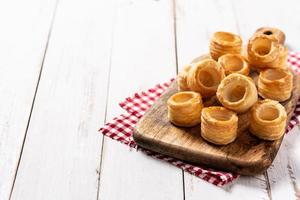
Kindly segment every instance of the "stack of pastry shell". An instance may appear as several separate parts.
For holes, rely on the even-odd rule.
[[[217,32],[215,33],[214,33],[212,39],[211,37],[210,46],[210,54],[212,58],[216,60],[223,55],[228,54],[240,54],[242,49],[242,40],[239,36],[232,33],[226,32]]]
[[[178,76],[178,86],[180,91],[188,91],[200,94],[201,101],[194,105],[190,104],[185,108],[192,113],[191,116],[196,116],[194,110],[201,110],[201,117],[192,123],[192,121],[187,120],[182,124],[174,122],[174,116],[178,116],[180,122],[180,113],[178,114],[172,102],[172,96],[168,102],[169,114],[169,118],[172,123],[179,126],[192,126],[201,122],[201,136],[209,142],[218,145],[225,145],[234,141],[238,135],[238,118],[243,118],[248,117],[249,130],[257,137],[264,140],[278,140],[283,134],[287,119],[284,107],[279,103],[287,100],[291,97],[293,85],[293,75],[287,68],[287,60],[288,50],[284,45],[285,37],[284,33],[277,28],[264,27],[257,30],[251,38],[245,51],[242,51],[242,40],[238,35],[226,32],[215,32],[210,42],[210,54],[201,56],[185,66]],[[259,75],[256,82],[250,77],[251,71],[256,71]],[[211,99],[218,99],[216,103]]]
[[[293,85],[293,76],[291,72],[287,69],[267,69],[260,72],[257,85],[259,93],[260,96],[266,99],[270,99],[275,100],[281,102],[288,100],[291,96]]]
[[[229,74],[236,73],[248,76],[250,71],[249,65],[248,64],[246,60],[242,55],[238,54],[225,54],[218,59],[218,61],[224,69],[225,70],[225,74],[228,76]]]
[[[178,126],[187,127],[191,127],[196,125],[200,123],[201,117],[201,111],[203,106],[202,103],[202,99],[200,94],[195,92],[189,91],[183,91],[185,92],[180,92],[173,95],[169,98],[167,103],[168,105],[168,117],[170,121],[174,124]]]
[[[219,84],[224,79],[225,75],[224,71],[222,67],[219,63],[212,59],[204,59],[194,64],[192,68],[189,71],[187,77],[187,85],[190,90],[200,93],[202,97],[207,98],[211,97],[215,95]]]
[[[278,62],[280,53],[280,44],[272,40],[267,37],[262,35],[263,36],[257,36],[251,39],[250,40],[247,47],[248,59],[249,65],[253,68],[259,69],[270,68],[279,68]]]
[[[201,136],[206,140],[212,143],[219,145],[223,145],[228,144],[235,140],[237,135],[238,122],[238,118],[236,113],[229,110],[223,107],[219,106],[210,106],[212,107],[207,107],[202,110],[201,121]]]
[[[284,32],[276,28],[272,27],[262,27],[258,29],[257,29],[255,33],[254,32],[254,36],[266,36],[271,39],[274,40],[279,43],[283,45],[284,45],[285,40],[286,36],[285,36]]]
[[[270,100],[271,99],[266,99],[258,102],[252,107],[250,115],[250,129],[251,133],[262,139],[267,140],[276,140],[281,138],[285,131],[287,116],[285,109],[278,101]]]
[[[280,30],[276,28],[264,27],[258,29],[250,39],[247,48],[247,55],[248,61],[251,67],[255,69],[278,68],[286,68],[286,65],[288,53],[288,49],[284,45],[285,38],[285,34]]]
[[[228,76],[221,82],[219,86],[216,94],[218,99],[224,107],[225,107],[236,112],[237,113],[243,113],[249,110],[256,102],[258,98],[258,95],[256,87],[254,82],[250,77],[236,73],[233,73]]]
[[[191,67],[191,66],[192,65],[188,64],[184,66],[182,70],[178,73],[177,79],[178,87],[180,91],[185,91],[189,90],[189,88],[187,84],[187,76],[189,71]]]

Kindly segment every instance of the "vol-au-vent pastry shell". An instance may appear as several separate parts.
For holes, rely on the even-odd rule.
[[[261,139],[268,140],[276,140],[281,138],[285,131],[287,116],[285,109],[278,101],[271,100],[269,99],[264,99],[266,100],[259,101],[252,107],[250,117],[250,132]]]
[[[252,68],[277,68],[281,67],[278,62],[281,51],[279,43],[273,41],[267,37],[265,36],[259,36],[252,38],[249,42],[247,47],[247,51],[248,61]]]
[[[186,91],[190,90],[187,83],[187,77],[188,73],[192,66],[193,65],[203,60],[207,59],[211,59],[211,58],[210,54],[204,54],[194,59],[190,64],[186,64],[183,68],[178,74],[177,78],[178,88],[181,91]]]
[[[194,126],[200,123],[201,119],[201,111],[203,106],[202,101],[201,95],[198,93],[190,91],[185,91],[183,92],[179,92],[173,95],[169,98],[167,102],[168,110],[168,117],[171,122],[177,126],[188,127]]]
[[[212,37],[210,43],[210,54],[213,59],[218,60],[219,57],[221,56],[229,53],[234,54],[240,54],[242,47],[242,40],[239,36],[232,33],[226,32],[215,32]]]
[[[285,36],[284,32],[279,29],[270,27],[262,27],[258,29],[257,29],[255,33],[254,32],[254,36],[259,36],[263,35],[275,41],[281,43],[279,44],[284,44],[285,40]]]
[[[282,102],[283,101],[287,100],[291,97],[293,86],[293,74],[287,69],[266,69],[268,70],[261,71],[259,75],[258,82],[258,89],[259,95],[263,97],[264,98],[266,98]]]
[[[225,54],[218,59],[218,63],[220,63],[224,69],[225,70],[225,74],[228,75],[233,73],[237,73],[242,74],[248,76],[250,70],[248,64],[244,58],[244,57],[238,54]]]
[[[211,107],[203,108],[201,116],[201,136],[206,140],[212,143],[219,145],[225,145],[232,142],[236,139],[237,134],[238,120],[237,114],[223,107],[217,106],[213,106]]]
[[[243,113],[247,111],[256,102],[258,98],[257,90],[253,80],[249,77],[240,74],[234,73],[232,74],[231,74],[221,81],[216,94],[218,99],[223,106],[238,113]]]
[[[212,59],[212,58],[210,54],[204,54],[202,55],[201,55],[198,57],[192,60],[191,64],[195,64],[203,60],[208,59]]]
[[[275,68],[280,68],[287,69],[288,64],[287,66],[288,50],[288,48],[282,45],[279,45],[279,55],[277,63],[277,67]]]
[[[187,76],[189,71],[191,67],[190,63],[189,65],[188,63],[187,66],[186,64],[180,72],[179,72],[177,77],[178,89],[181,91],[185,91],[189,90],[189,88],[187,84]]]
[[[211,41],[216,44],[220,46],[225,48],[229,48],[239,46],[241,46],[242,42],[241,38],[238,35],[228,32],[219,31],[214,33],[212,38]]]
[[[187,80],[187,84],[191,91],[199,92],[203,98],[207,98],[215,95],[217,88],[221,81],[225,76],[224,70],[223,69],[221,65],[214,60],[212,59],[205,59],[193,65],[193,67],[189,70]]]

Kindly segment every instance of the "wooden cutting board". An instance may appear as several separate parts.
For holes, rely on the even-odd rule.
[[[251,134],[248,129],[249,119],[248,121],[247,113],[239,116],[239,125],[237,138],[233,143],[223,146],[219,146],[209,143],[200,137],[200,125],[190,128],[183,128],[175,126],[169,122],[167,115],[167,107],[166,103],[169,97],[178,91],[176,81],[169,87],[169,88],[147,112],[139,121],[135,128],[133,136],[137,144],[147,149],[163,154],[193,163],[197,165],[204,166],[245,175],[252,175],[264,172],[270,166],[278,151],[283,138],[275,141],[267,141],[261,140]],[[288,115],[288,119],[290,119],[300,95],[300,77],[295,75],[294,78],[294,86],[292,95],[290,99],[283,103],[286,109]],[[211,98],[213,99],[205,103],[208,105],[217,103],[216,98]]]

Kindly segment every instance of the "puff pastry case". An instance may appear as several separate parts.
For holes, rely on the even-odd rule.
[[[233,33],[225,32],[215,32],[212,36],[209,45],[209,53],[200,56],[183,67],[182,71],[179,72],[177,79],[179,92],[170,97],[167,104],[168,108],[168,117],[171,123],[175,126],[184,127],[201,126],[201,131],[198,135],[208,142],[218,145],[225,145],[231,143],[236,139],[238,130],[238,119],[242,116],[248,118],[249,123],[247,127],[253,135],[263,140],[278,140],[284,133],[287,118],[287,114],[284,108],[280,103],[288,100],[291,96],[293,85],[293,75],[287,65],[288,49],[284,46],[285,38],[285,34],[277,28],[263,27],[257,30],[244,46],[241,37]],[[255,77],[251,74],[257,73]]]

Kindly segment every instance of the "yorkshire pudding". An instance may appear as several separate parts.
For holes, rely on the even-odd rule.
[[[285,69],[266,69],[268,70],[261,71],[259,75],[258,82],[258,92],[261,97],[266,98],[282,102],[290,98],[292,92],[293,86],[293,76],[291,72],[289,70]]]
[[[211,97],[211,96],[215,95],[218,86],[221,81],[225,76],[224,70],[223,69],[221,65],[212,59],[204,59],[197,63],[189,70],[187,78],[187,84],[190,90],[197,92],[199,92],[203,98]]]
[[[216,60],[221,56],[229,53],[232,54],[239,54],[241,53],[242,45],[242,41],[240,37],[239,36],[232,33],[226,32],[215,32],[210,42],[210,53],[212,58]]]
[[[203,108],[201,116],[201,136],[206,140],[212,143],[219,145],[225,145],[234,141],[237,135],[238,119],[237,114],[223,107],[216,106],[212,106],[212,107]]]
[[[287,118],[287,115],[284,107],[277,101],[266,99],[258,102],[252,107],[250,117],[250,129],[251,133],[260,138],[266,140],[276,140],[281,138],[285,131],[286,122]]]
[[[256,102],[258,98],[256,86],[251,78],[240,74],[234,73],[235,74],[231,74],[221,81],[216,94],[218,99],[223,106],[238,113],[241,113],[245,112]]]
[[[201,119],[201,111],[203,106],[202,103],[201,95],[198,93],[190,91],[186,91],[184,92],[179,92],[173,95],[169,98],[167,102],[168,110],[168,117],[170,121],[174,124],[178,126],[187,127],[191,127],[196,125],[200,123]]]
[[[248,76],[250,70],[248,64],[242,56],[238,54],[225,54],[218,59],[218,63],[220,63],[224,69],[225,70],[225,74],[228,75],[233,73],[237,73],[242,74]]]

